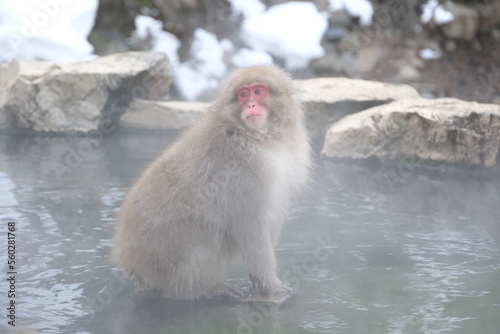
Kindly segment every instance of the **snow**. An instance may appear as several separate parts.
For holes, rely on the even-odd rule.
[[[0,0],[0,43],[1,47],[0,62],[8,62],[17,57],[25,59],[40,59],[61,63],[88,60],[94,58],[92,45],[87,41],[87,37],[93,27],[97,10],[98,0],[69,1],[65,0],[48,0],[44,1],[34,0],[20,0],[16,1],[6,0]]]
[[[434,50],[426,48],[419,51],[419,56],[423,59],[437,59],[441,57],[441,52],[439,51]]]
[[[439,25],[445,24],[452,21],[454,18],[453,14],[445,9],[442,5],[439,4],[437,0],[429,0],[426,4],[422,5],[422,10],[421,21],[423,24],[427,24],[432,20]]]
[[[229,53],[234,52],[235,48],[233,44],[230,40],[226,39],[224,39],[220,41],[220,45],[221,47],[224,51]]]
[[[173,69],[174,82],[183,97],[192,100],[197,99],[205,90],[216,88],[226,74],[229,67],[242,67],[273,62],[273,56],[283,60],[287,68],[293,70],[307,67],[311,59],[320,57],[325,53],[320,43],[328,25],[328,14],[319,12],[313,3],[296,1],[275,5],[266,10],[266,6],[260,0],[230,0],[234,9],[233,20],[240,14],[243,20],[240,37],[245,47],[237,48],[227,39],[219,40],[214,34],[199,28],[194,33],[189,60],[181,63],[178,54],[180,42],[175,35],[163,30],[163,23],[143,14],[135,18],[136,31],[132,34],[139,38],[150,40],[152,49],[167,54]],[[97,10],[98,0],[69,1],[65,0],[0,0],[0,61],[7,62],[16,57],[27,59],[43,59],[58,63],[80,61],[94,58],[93,48],[86,39],[94,23]],[[330,0],[330,2],[341,6],[354,16],[358,16],[363,24],[371,20],[372,7],[367,0]]]
[[[266,8],[264,4],[259,0],[230,0],[234,13],[232,14],[242,14],[246,18],[258,16],[265,12]]]
[[[269,64],[273,63],[272,57],[266,52],[262,50],[256,50],[245,48],[240,48],[237,52],[232,58],[232,62],[235,66],[240,67],[245,67],[254,65],[265,64]]]
[[[172,66],[176,66],[179,62],[178,50],[180,46],[180,42],[176,36],[166,31],[162,30],[163,26],[162,22],[151,17],[142,15],[138,15],[135,19],[135,25],[136,29],[133,33],[134,36],[144,39],[152,38],[152,50],[165,53],[167,55]]]
[[[184,98],[191,100],[198,98],[205,90],[217,87],[230,66],[243,67],[274,62],[271,55],[284,60],[286,68],[293,70],[307,67],[311,59],[320,57],[325,53],[320,43],[328,25],[327,14],[319,12],[313,3],[296,1],[275,5],[266,10],[266,6],[259,0],[230,0],[233,8],[233,19],[241,14],[242,18],[240,38],[246,47],[236,49],[229,40],[218,40],[215,35],[202,29],[196,29],[194,36],[194,40],[190,51],[191,59],[184,63],[179,63],[177,54],[178,42],[175,38],[159,45],[158,41],[163,33],[160,22],[154,23],[154,19],[149,18],[148,30],[153,37],[153,48],[158,51],[166,52],[171,60],[175,77],[174,82]],[[346,9],[351,16],[360,17],[361,24],[367,25],[371,23],[373,8],[370,2],[366,0],[330,0],[331,4],[339,6]],[[143,29],[136,23],[138,36],[145,36]],[[224,59],[230,59],[227,66]],[[145,18],[140,20],[146,22]]]
[[[320,44],[321,39],[327,28],[327,17],[325,13],[319,13],[314,4],[306,2],[290,2],[270,7],[267,11],[262,12],[254,11],[251,15],[247,15],[241,26],[242,31],[240,37],[247,45],[256,50],[265,51],[275,56],[285,60],[285,64],[288,69],[298,69],[307,67],[311,59],[320,57],[325,53]],[[254,2],[257,0],[253,0],[249,2]]]
[[[133,33],[134,36],[141,38],[151,38],[152,42],[152,49],[159,52],[164,52],[168,57],[172,66],[172,70],[174,74],[174,82],[180,93],[185,99],[194,100],[199,97],[201,93],[208,89],[213,89],[217,87],[220,81],[225,75],[227,71],[227,67],[223,61],[224,53],[234,50],[233,44],[228,40],[219,41],[215,35],[200,28],[195,30],[190,51],[190,59],[186,62],[180,63],[178,52],[180,46],[180,42],[175,35],[162,30],[163,24],[162,22],[151,17],[140,15],[135,20],[136,29]]]
[[[329,0],[329,6],[330,10],[334,11],[341,10],[345,9],[350,16],[354,17],[358,17],[361,25],[370,25],[372,22],[372,18],[374,10],[372,4],[367,0]]]
[[[223,60],[225,50],[223,49],[232,47],[232,42],[225,40],[220,42],[214,34],[199,28],[194,31],[193,42],[190,51],[191,57],[189,61],[180,64],[174,69],[175,79],[175,83],[184,97],[190,100],[196,99],[201,93],[207,89],[214,89],[218,87],[220,80],[224,77],[227,72],[227,66]]]
[[[225,75],[227,68],[223,62],[224,50],[221,44],[218,40],[215,34],[208,32],[203,29],[199,28],[194,31],[194,37],[191,48],[191,58],[189,62],[195,64],[195,68],[204,73],[210,76],[221,77]]]
[[[264,51],[244,48],[236,50],[232,42],[226,39],[218,40],[216,35],[200,28],[195,30],[190,51],[190,60],[180,64],[178,53],[180,42],[173,34],[162,30],[163,23],[151,17],[140,15],[135,18],[136,29],[132,35],[143,39],[151,38],[153,50],[166,53],[170,61],[174,75],[174,82],[182,97],[189,100],[196,100],[205,90],[217,88],[229,69],[224,60],[226,54],[232,55],[231,63],[238,67],[245,67],[257,64],[272,63],[272,57]]]

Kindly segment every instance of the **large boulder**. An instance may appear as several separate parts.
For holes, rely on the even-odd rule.
[[[355,114],[347,116],[332,126],[327,132],[322,154],[330,158],[365,159],[376,157],[382,161],[413,159],[424,161],[493,168],[499,168],[500,153],[500,105],[482,104],[448,98],[431,100],[419,99],[403,100],[377,107]]]
[[[120,126],[126,128],[131,128],[149,130],[181,130],[189,126],[205,113],[209,106],[209,103],[197,102],[167,101],[136,100],[130,106],[127,111],[120,119]]]
[[[362,80],[342,78],[315,78],[317,79],[297,80],[297,85],[300,95],[308,114],[308,125],[313,141],[321,145],[327,130],[333,123],[345,116],[351,114],[376,106],[388,103],[396,100],[418,98],[420,97],[417,91],[412,87],[407,85],[393,84]]]
[[[149,52],[129,52],[103,57],[90,61],[67,64],[57,64],[35,61],[19,61],[19,75],[8,94],[7,100],[0,108],[0,114],[4,119],[11,120],[9,126],[43,132],[86,132],[97,130],[100,125],[114,123],[125,110],[131,101],[137,98],[150,99],[163,99],[168,95],[171,81],[171,72],[168,60],[163,53]]]
[[[6,113],[1,112],[2,108],[7,102],[9,98],[11,90],[14,84],[19,76],[19,63],[16,61],[14,61],[9,64],[0,64],[0,129],[6,129],[11,121]]]

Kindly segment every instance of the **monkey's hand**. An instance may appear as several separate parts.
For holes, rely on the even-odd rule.
[[[287,283],[283,282],[278,279],[275,280],[273,284],[264,284],[263,281],[258,279],[250,273],[250,279],[252,283],[252,288],[251,290],[253,294],[259,294],[265,296],[277,295],[288,294],[294,294],[295,292]]]

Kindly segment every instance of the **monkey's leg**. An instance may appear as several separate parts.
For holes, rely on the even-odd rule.
[[[269,232],[269,233],[252,236],[246,235],[239,242],[240,250],[250,275],[250,279],[252,283],[252,292],[264,295],[269,295],[294,292],[293,290],[284,283],[278,279],[276,271],[276,261],[273,244],[271,240]]]

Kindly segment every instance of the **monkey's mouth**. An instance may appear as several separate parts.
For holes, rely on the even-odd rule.
[[[248,111],[244,112],[242,116],[243,116],[246,122],[246,120],[255,119],[261,119],[264,117],[264,113],[258,111],[250,110],[252,111]]]
[[[250,126],[252,127],[254,126],[258,126],[264,122],[264,115],[255,113],[256,114],[250,114],[245,117],[245,123]]]
[[[264,115],[260,114],[254,113],[256,114],[251,114],[246,116],[245,120],[257,118],[258,119],[262,118],[263,116]]]

